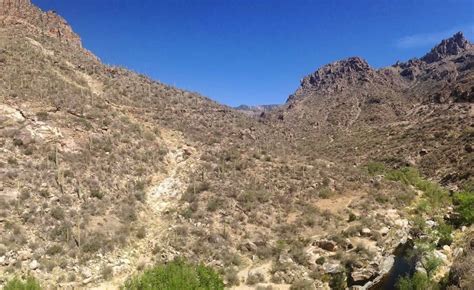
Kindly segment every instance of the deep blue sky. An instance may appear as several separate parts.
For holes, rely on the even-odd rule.
[[[320,0],[136,0],[32,0],[41,8],[56,11],[64,17],[82,37],[84,46],[96,54],[106,63],[124,66],[168,84],[198,92],[228,105],[282,103],[298,86],[301,78],[327,63],[350,56],[362,56],[374,67],[390,65],[396,61],[422,55],[443,38],[447,37],[462,29],[470,40],[474,40],[474,0]]]

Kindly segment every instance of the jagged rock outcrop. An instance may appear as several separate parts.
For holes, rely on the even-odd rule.
[[[421,58],[421,60],[427,63],[431,63],[439,61],[448,56],[457,55],[471,48],[472,48],[472,44],[465,38],[462,32],[458,32],[449,39],[442,40],[442,42],[431,50],[428,54]]]
[[[4,26],[14,24],[28,24],[28,29],[37,29],[42,33],[59,39],[70,44],[81,47],[82,46],[80,37],[75,33],[65,19],[63,18],[54,11],[43,12],[43,11],[32,4],[30,0],[0,0],[0,25]]]
[[[286,105],[272,113],[273,117],[292,126],[296,124],[305,131],[325,131],[337,128],[342,129],[348,129],[357,125],[372,125],[405,120],[413,106],[425,104],[468,103],[474,101],[474,81],[472,77],[474,66],[474,46],[459,32],[450,38],[444,40],[421,59],[414,58],[406,62],[398,62],[393,66],[374,70],[364,59],[357,57],[352,57],[326,65],[302,79],[301,84],[295,93],[288,98]]]
[[[311,88],[316,89],[333,84],[337,81],[343,79],[354,81],[366,77],[374,76],[374,72],[369,65],[364,59],[357,57],[351,57],[344,60],[339,61],[324,66],[312,74],[304,78],[301,82],[301,86],[303,89],[307,89]]]

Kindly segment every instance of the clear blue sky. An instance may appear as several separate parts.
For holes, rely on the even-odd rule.
[[[66,18],[83,40],[84,46],[96,54],[106,63],[124,66],[168,84],[198,92],[228,105],[282,103],[298,86],[301,78],[327,63],[350,56],[362,56],[374,67],[391,65],[397,60],[406,60],[412,57],[421,56],[442,39],[461,29],[472,42],[474,38],[474,0],[324,0],[319,1],[301,0],[89,0],[74,1],[55,0],[33,0],[40,8],[55,10]]]

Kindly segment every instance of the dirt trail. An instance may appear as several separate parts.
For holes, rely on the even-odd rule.
[[[118,264],[121,266],[116,266],[117,272],[110,281],[104,281],[95,285],[87,285],[87,289],[97,289],[106,290],[117,289],[125,282],[127,278],[137,272],[137,267],[145,265],[152,264],[153,250],[158,244],[161,248],[169,249],[172,253],[172,247],[166,244],[168,230],[171,225],[168,222],[163,216],[167,211],[175,206],[186,187],[188,173],[193,169],[196,163],[196,155],[194,149],[185,145],[184,139],[180,133],[168,130],[162,130],[162,137],[169,149],[169,151],[165,158],[165,162],[167,167],[167,173],[158,175],[153,178],[153,185],[147,190],[146,207],[142,213],[141,219],[144,223],[147,233],[145,237],[130,244],[129,246],[107,256],[103,259],[112,264]]]

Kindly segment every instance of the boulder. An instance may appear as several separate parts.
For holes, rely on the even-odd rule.
[[[441,260],[446,264],[448,261],[448,260],[447,256],[438,250],[435,250],[433,253],[435,257],[439,258]]]
[[[388,234],[389,232],[390,231],[388,227],[384,227],[380,229],[379,232],[382,236],[384,236]]]
[[[256,252],[258,248],[256,244],[249,240],[246,240],[242,245],[242,249],[252,252]]]
[[[447,253],[451,253],[451,247],[449,245],[445,245],[442,247],[446,254]]]
[[[368,228],[363,228],[361,231],[361,235],[366,236],[371,236],[371,230]]]
[[[340,262],[336,261],[330,261],[323,264],[323,269],[325,273],[332,274],[339,273],[343,271],[342,266],[341,268]]]
[[[14,136],[13,140],[16,145],[19,145],[26,146],[34,142],[34,139],[32,135],[29,131],[22,131],[20,132]]]
[[[91,269],[90,269],[86,267],[84,267],[81,271],[81,275],[86,279],[92,277],[92,273]]]
[[[434,221],[432,220],[428,220],[424,223],[426,223],[427,227],[432,228],[436,226],[438,224]]]
[[[263,282],[265,281],[265,276],[262,270],[260,269],[251,269],[248,273],[247,279],[247,283],[252,284]]]
[[[5,256],[1,256],[0,259],[0,266],[8,266],[9,263]]]
[[[369,268],[359,269],[354,269],[351,274],[352,279],[356,282],[369,280],[371,278],[375,275],[376,275],[377,271],[373,268],[371,267],[367,267]]]
[[[393,255],[391,255],[387,257],[383,259],[383,260],[379,267],[382,274],[386,274],[387,273],[391,270],[393,266],[395,261],[395,256]]]
[[[337,243],[333,241],[329,240],[321,240],[317,241],[313,244],[324,250],[333,252],[337,250]]]
[[[18,258],[23,261],[31,259],[32,255],[31,250],[28,249],[28,250],[19,251],[18,254]]]
[[[291,255],[289,255],[285,253],[286,254],[281,254],[279,257],[279,263],[284,264],[293,263],[293,261],[291,257],[289,256]]]
[[[40,264],[35,260],[33,260],[29,265],[29,269],[31,270],[35,270],[39,268]]]
[[[457,248],[453,251],[453,255],[455,258],[460,256],[462,255],[464,251],[463,248]]]

